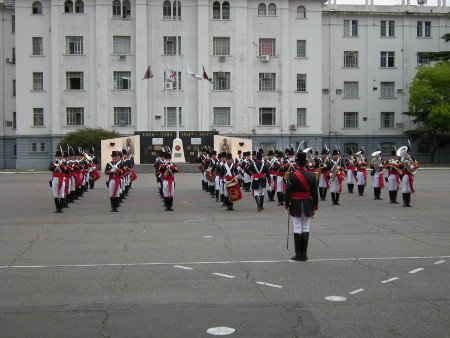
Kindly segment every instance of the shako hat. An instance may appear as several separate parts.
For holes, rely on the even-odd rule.
[[[334,149],[332,153],[332,155],[339,155],[339,153],[337,149]]]
[[[296,156],[296,160],[297,164],[299,164],[304,165],[307,161],[306,153],[304,152],[298,152]]]
[[[328,149],[323,148],[325,149],[322,149],[321,154],[323,154],[327,155],[330,153],[326,150]]]
[[[233,159],[232,154],[230,153],[226,153],[226,159],[228,160]]]

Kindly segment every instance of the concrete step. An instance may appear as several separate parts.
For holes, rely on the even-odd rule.
[[[176,165],[180,173],[200,173],[199,169],[198,168],[198,164],[194,163],[180,163]],[[139,164],[134,167],[136,173],[154,173],[155,171],[153,164]]]

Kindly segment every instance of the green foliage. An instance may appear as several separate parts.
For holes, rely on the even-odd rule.
[[[96,153],[100,153],[101,145],[101,140],[115,138],[120,137],[120,133],[114,130],[111,131],[100,128],[86,128],[81,128],[74,131],[70,132],[59,142],[58,147],[61,146],[65,150],[67,149],[67,145],[69,145],[75,149],[79,147],[83,149],[89,150],[93,147]]]
[[[427,59],[431,61],[443,62],[448,61],[450,60],[450,51],[441,51],[437,52],[418,52],[417,55],[423,59]],[[440,38],[442,39],[446,42],[450,41],[450,33],[446,33]]]
[[[419,123],[424,127],[417,129],[404,132],[414,140],[421,139],[430,143],[431,147],[431,158],[433,163],[435,151],[439,148],[444,147],[449,143],[450,129],[450,62],[441,62],[432,67],[420,67],[410,87],[409,112],[404,114],[413,117],[412,122],[415,124]]]

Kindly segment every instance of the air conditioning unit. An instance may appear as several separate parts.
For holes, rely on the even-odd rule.
[[[396,123],[396,128],[401,129],[405,128],[404,127],[404,123]]]
[[[404,89],[401,88],[397,89],[397,93],[400,94],[404,93],[403,92],[403,90]]]
[[[289,130],[291,130],[292,131],[297,129],[297,126],[294,124],[289,126]]]
[[[329,89],[322,89],[322,93],[325,94],[329,94]]]
[[[164,88],[166,90],[172,90],[173,88],[173,83],[171,82],[166,82]]]
[[[120,55],[119,58],[119,60],[123,61],[126,60],[126,55]]]
[[[225,78],[225,72],[218,72],[218,76],[217,74],[218,78]]]
[[[270,61],[270,56],[268,55],[263,55],[262,54],[261,59],[263,62],[267,62]]]
[[[219,56],[219,62],[225,62],[226,59],[225,56]]]
[[[119,121],[119,126],[124,127],[122,126],[126,126],[126,121]]]
[[[263,78],[266,79],[272,79],[272,74],[270,73],[263,73]]]
[[[342,89],[336,89],[336,94],[342,94]]]
[[[12,58],[7,58],[5,59],[6,63],[13,63]]]
[[[4,121],[5,126],[8,127],[12,127],[13,126],[13,122],[11,121]]]

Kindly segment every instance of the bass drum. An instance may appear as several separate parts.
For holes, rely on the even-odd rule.
[[[234,203],[242,199],[242,193],[238,182],[235,181],[228,183],[224,186],[227,190],[230,201],[230,202]]]

